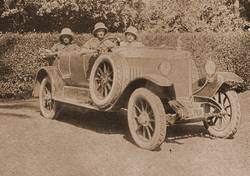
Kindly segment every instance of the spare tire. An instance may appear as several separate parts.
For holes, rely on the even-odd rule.
[[[95,62],[92,68],[90,75],[89,83],[90,87],[90,95],[94,104],[95,104],[100,108],[106,108],[112,105],[117,98],[121,93],[122,89],[123,89],[127,82],[126,79],[128,76],[128,67],[126,61],[122,58],[117,58],[113,59],[109,56],[100,56]]]

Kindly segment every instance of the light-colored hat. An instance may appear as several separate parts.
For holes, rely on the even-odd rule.
[[[133,34],[133,36],[134,34],[137,39],[138,35],[138,31],[135,27],[131,26],[130,27],[129,26],[125,32],[125,36],[126,35],[129,33]]]
[[[60,34],[60,38],[59,36],[60,40],[62,40],[62,37],[67,36],[71,37],[71,40],[73,40],[73,35],[74,35],[71,29],[69,28],[63,28]]]
[[[94,29],[92,32],[93,35],[95,35],[96,31],[99,29],[104,29],[106,34],[108,30],[104,23],[100,22],[99,22],[95,24]]]

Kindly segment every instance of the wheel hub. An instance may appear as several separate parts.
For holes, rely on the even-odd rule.
[[[105,75],[102,75],[101,79],[101,83],[104,85],[106,85],[108,81],[108,77],[109,78],[107,74],[103,74]]]
[[[150,120],[149,116],[147,112],[143,111],[138,118],[138,122],[142,125],[144,126],[148,126]]]

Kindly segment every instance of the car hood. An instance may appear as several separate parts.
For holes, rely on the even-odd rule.
[[[173,59],[187,58],[191,56],[190,52],[184,50],[178,49],[168,48],[164,48],[146,47],[121,47],[113,50],[113,52],[122,56],[126,58],[161,58],[168,59],[166,58]]]

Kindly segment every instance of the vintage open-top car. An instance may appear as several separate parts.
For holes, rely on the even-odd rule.
[[[192,59],[190,53],[181,49],[171,48],[131,47],[120,47],[118,46],[105,52],[95,51],[82,51],[62,52],[58,53],[55,59],[50,60],[50,66],[43,67],[38,71],[36,79],[39,87],[39,97],[41,114],[46,118],[52,119],[57,117],[57,113],[62,104],[65,105],[71,104],[85,109],[97,111],[118,111],[122,109],[127,110],[127,116],[129,129],[132,137],[136,144],[142,148],[150,150],[154,150],[162,144],[165,139],[167,126],[174,124],[203,121],[205,126],[211,135],[222,138],[228,138],[233,136],[236,132],[240,122],[241,115],[239,102],[237,93],[242,91],[243,80],[235,74],[230,72],[217,72],[214,62],[210,60],[204,65],[204,68],[198,68]],[[207,74],[202,76],[202,70]]]

